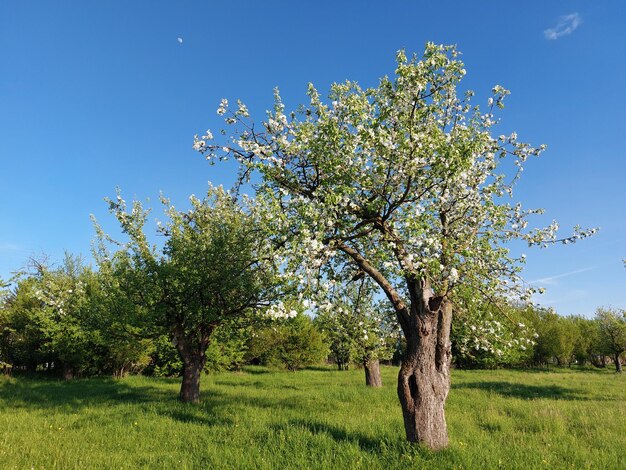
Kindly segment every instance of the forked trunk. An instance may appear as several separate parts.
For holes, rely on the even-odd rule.
[[[382,387],[382,380],[380,372],[380,365],[378,359],[365,359],[364,362],[365,378],[367,386],[376,387]]]
[[[403,328],[407,342],[406,354],[401,365],[398,380],[398,395],[402,406],[406,436],[408,441],[425,445],[434,450],[445,448],[449,444],[445,416],[445,404],[450,387],[450,370],[451,356],[450,329],[452,314],[451,303],[438,299],[427,299],[417,306],[414,298],[411,308],[410,323]]]
[[[617,374],[618,373],[622,373],[622,365],[620,361],[620,354],[618,353],[616,353],[614,357],[615,366]]]

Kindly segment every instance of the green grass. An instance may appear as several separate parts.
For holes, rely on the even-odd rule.
[[[177,402],[178,380],[131,377],[123,380],[93,379],[70,382],[8,378],[0,379],[0,469],[83,468],[281,468],[461,468],[468,469],[501,468],[613,469],[626,468],[626,377],[607,371],[453,371],[453,387],[446,405],[451,447],[437,454],[405,443],[400,408],[395,391],[396,368],[383,368],[383,389],[366,389],[362,371],[309,370],[293,373],[251,368],[241,373],[225,373],[203,377],[200,405],[185,405]]]

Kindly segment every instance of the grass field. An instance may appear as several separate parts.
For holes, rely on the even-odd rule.
[[[451,446],[445,451],[434,453],[405,444],[400,409],[395,391],[396,368],[383,368],[383,389],[367,389],[363,384],[363,371],[308,370],[299,372],[276,372],[250,367],[243,372],[211,375],[203,377],[201,405],[185,405],[177,402],[178,380],[131,377],[122,380],[93,379],[70,382],[8,378],[0,378],[0,469],[141,468],[369,468],[436,468],[481,469],[487,468],[626,469],[626,377],[607,371],[453,371],[453,386],[448,400],[447,413]]]

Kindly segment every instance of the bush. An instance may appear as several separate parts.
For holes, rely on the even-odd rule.
[[[299,314],[295,317],[263,328],[251,336],[247,357],[248,361],[268,366],[281,367],[294,371],[310,365],[322,362],[328,355],[328,346],[323,335],[315,326],[310,318],[303,314]]]
[[[250,329],[244,326],[240,320],[236,322],[228,323],[219,326],[213,333],[208,347],[206,352],[207,360],[204,368],[205,372],[215,372],[227,370],[238,370],[245,362],[248,349],[248,343],[250,339]]]

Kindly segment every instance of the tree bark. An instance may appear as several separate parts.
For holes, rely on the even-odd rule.
[[[183,378],[180,393],[180,401],[187,403],[198,403],[200,395],[200,381],[201,375],[204,365],[200,361],[196,361],[191,358],[183,362]]]
[[[616,372],[618,373],[622,373],[622,365],[620,361],[620,353],[615,353],[614,359],[615,363]]]
[[[408,326],[403,325],[408,347],[398,375],[398,394],[402,407],[406,436],[408,441],[425,445],[434,450],[445,448],[448,444],[447,426],[445,419],[445,404],[450,388],[450,372],[451,354],[450,331],[452,315],[452,307],[449,302],[438,298],[427,298],[426,292],[422,292],[423,299],[413,298]],[[415,306],[415,300],[420,303]]]
[[[368,359],[370,358],[364,360],[364,364],[365,376],[366,385],[372,387],[382,387],[382,380],[380,372],[380,365],[378,359]]]
[[[208,346],[210,334],[212,330],[201,335],[198,341],[194,341],[194,338],[186,335],[182,326],[177,326],[174,330],[174,342],[176,346],[183,363],[183,377],[179,397],[182,402],[189,403],[198,403],[200,396],[200,382],[201,374],[206,363],[206,350]]]

